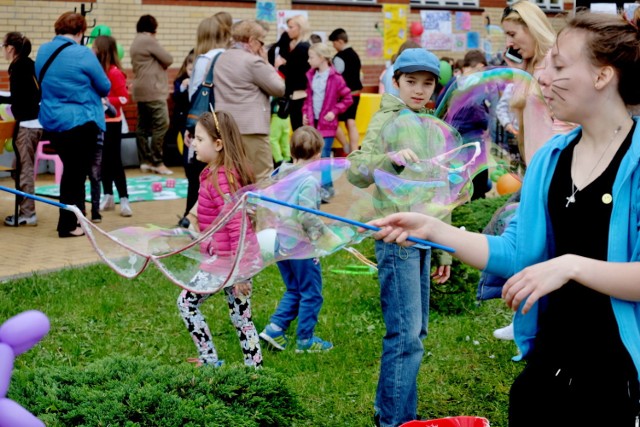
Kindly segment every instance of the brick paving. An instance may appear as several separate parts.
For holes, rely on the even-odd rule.
[[[45,273],[68,267],[75,267],[100,262],[99,258],[87,237],[59,238],[56,230],[59,209],[46,203],[36,202],[38,226],[9,227],[0,223],[0,282],[14,278],[27,276],[34,273]],[[185,206],[185,199],[142,202],[132,203],[133,216],[129,218],[119,216],[119,204],[115,211],[103,212],[103,222],[97,225],[104,230],[109,231],[128,226],[152,224],[167,227],[175,226],[178,220],[177,215],[183,213]],[[338,194],[329,205],[322,205],[323,210],[339,215],[344,214],[353,202],[347,194]],[[14,195],[0,190],[0,220],[14,212]],[[53,174],[39,174],[36,186],[53,184]],[[173,167],[174,177],[184,179],[184,170],[180,167]],[[0,178],[0,185],[13,188],[13,181],[9,178]],[[138,169],[126,169],[127,176],[141,175]],[[87,212],[91,211],[87,203]]]
[[[29,275],[35,272],[42,273],[58,270],[65,267],[78,266],[98,262],[99,257],[86,237],[68,238],[59,238],[56,229],[59,209],[46,203],[36,202],[38,226],[9,227],[0,223],[0,246],[2,253],[0,257],[0,281]],[[115,211],[103,212],[103,220],[99,227],[108,231],[131,225],[155,224],[161,226],[174,226],[178,221],[177,215],[184,211],[185,199],[132,203],[133,216],[129,218],[119,216],[119,204]],[[0,190],[0,215],[2,219],[13,212],[14,195]],[[47,185],[53,183],[53,174],[40,174],[36,185]],[[13,188],[13,181],[9,178],[0,178],[0,185]],[[173,168],[175,178],[184,178],[183,168]],[[127,176],[141,175],[137,169],[127,169]]]

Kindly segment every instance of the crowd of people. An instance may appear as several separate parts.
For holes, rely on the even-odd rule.
[[[636,207],[640,199],[636,121],[627,107],[640,104],[640,88],[636,81],[640,65],[639,19],[585,12],[576,14],[558,35],[537,5],[520,0],[505,8],[501,22],[506,35],[505,65],[530,73],[533,84],[524,88],[508,86],[466,108],[460,116],[444,118],[467,142],[476,140],[488,132],[492,113],[514,141],[526,171],[517,214],[500,237],[472,233],[390,202],[373,177],[376,169],[398,175],[425,156],[422,145],[409,146],[385,139],[385,128],[402,111],[420,115],[447,90],[455,90],[488,66],[486,55],[477,49],[467,52],[456,77],[440,88],[442,60],[421,46],[404,43],[380,78],[384,93],[361,144],[355,122],[361,89],[361,63],[344,28],[335,29],[328,37],[333,46],[311,38],[311,26],[302,14],[288,18],[286,30],[272,46],[264,46],[270,27],[257,19],[234,22],[226,11],[203,19],[197,29],[194,48],[185,57],[173,84],[173,117],[168,111],[169,84],[166,69],[175,61],[156,39],[158,22],[151,14],[140,17],[130,52],[134,80],[128,89],[113,36],[96,36],[90,49],[82,46],[87,25],[82,14],[66,12],[55,22],[55,38],[39,48],[35,63],[29,58],[31,42],[19,32],[6,33],[3,44],[10,67],[11,102],[18,125],[15,139],[19,188],[33,194],[33,155],[44,131],[64,164],[59,200],[85,212],[85,180],[91,179],[91,220],[102,221],[101,212],[115,209],[114,183],[119,196],[121,216],[132,216],[121,157],[122,106],[131,100],[138,105],[136,137],[141,170],[166,175],[173,172],[163,164],[163,147],[168,130],[184,141],[183,158],[189,193],[179,226],[205,232],[235,193],[245,186],[298,173],[310,162],[331,156],[335,138],[343,145],[350,163],[346,179],[357,188],[374,187],[378,231],[375,246],[382,313],[386,329],[373,411],[375,425],[387,427],[417,419],[417,382],[428,329],[430,283],[445,283],[451,275],[451,255],[436,250],[433,269],[431,248],[407,245],[407,237],[415,236],[454,248],[457,258],[503,280],[502,296],[515,313],[511,330],[527,364],[510,390],[509,426],[558,425],[636,425],[640,411],[638,290],[633,286],[638,255]],[[246,365],[258,368],[264,363],[260,339],[277,351],[290,345],[289,325],[297,317],[296,352],[329,351],[334,344],[314,334],[323,301],[320,259],[277,261],[287,291],[260,334],[252,321],[252,279],[246,276],[224,289],[231,321],[236,330]],[[197,366],[222,366],[201,306],[211,295],[184,290],[177,299],[178,310],[198,351]],[[201,253],[221,259],[234,257],[242,240],[253,251],[259,246],[252,227],[241,237],[242,211],[201,244]],[[317,210],[334,196],[333,182],[323,174],[321,181],[309,173],[297,189],[291,189],[291,202]],[[300,214],[298,220],[311,245],[335,237],[318,217]],[[193,99],[212,74],[215,103],[189,126]],[[74,213],[61,209],[57,229],[60,238],[84,234]],[[34,202],[26,198],[21,202],[19,217],[6,217],[5,225],[37,225]],[[192,280],[193,289],[214,279],[205,262]],[[527,91],[542,90],[545,109],[533,109]],[[485,197],[487,175],[475,179],[475,197]]]

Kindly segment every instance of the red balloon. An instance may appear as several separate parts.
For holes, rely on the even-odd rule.
[[[424,28],[421,22],[412,22],[410,26],[410,34],[415,37],[419,36],[423,33],[424,29]]]

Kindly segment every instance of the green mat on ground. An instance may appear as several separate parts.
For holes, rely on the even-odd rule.
[[[173,199],[186,198],[188,182],[186,178],[173,178],[164,176],[152,175],[143,176],[127,178],[127,186],[130,202],[145,201],[169,200]],[[41,186],[35,187],[35,194],[55,198],[59,198],[59,184],[52,184],[54,185]],[[87,203],[91,201],[90,192],[90,184],[87,180],[85,184],[86,198]],[[162,183],[162,191],[155,193],[152,189],[153,182],[158,182]],[[166,182],[168,179],[173,179],[175,182],[175,188],[166,188]],[[114,185],[114,197],[117,204],[120,200]]]

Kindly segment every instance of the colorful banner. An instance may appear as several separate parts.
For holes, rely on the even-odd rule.
[[[384,52],[384,58],[389,59],[396,53],[399,48],[407,39],[407,17],[409,9],[409,5],[391,4],[383,4],[383,19],[384,35],[383,40]]]

